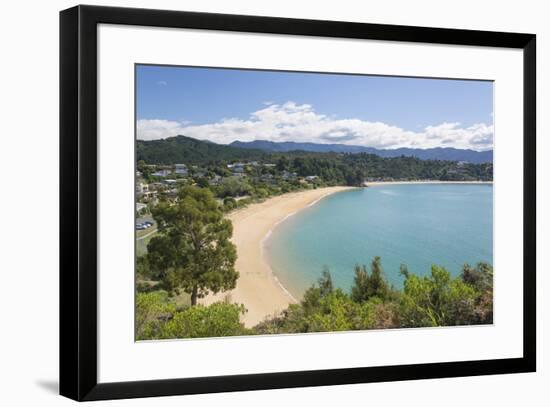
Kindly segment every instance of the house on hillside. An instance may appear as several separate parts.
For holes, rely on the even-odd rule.
[[[137,182],[136,185],[136,194],[138,198],[149,192],[149,185],[141,182]]]
[[[209,182],[209,185],[216,186],[214,185],[219,185],[222,179],[222,177],[218,175],[214,175],[208,182]]]
[[[286,180],[290,179],[294,179],[297,177],[297,173],[296,172],[292,172],[292,173],[286,170],[284,170],[281,175],[282,178]]]
[[[165,177],[171,174],[171,171],[167,169],[162,169],[157,171],[152,174],[154,176],[161,177]]]
[[[245,168],[245,164],[241,162],[236,162],[238,163],[228,164],[227,166],[232,172],[233,173],[244,173]]]
[[[184,164],[175,164],[175,173],[178,175],[187,176],[189,171],[188,170],[187,166]]]

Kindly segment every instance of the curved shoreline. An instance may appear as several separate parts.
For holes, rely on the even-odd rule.
[[[291,193],[271,198],[265,201],[234,212],[228,215],[233,224],[233,235],[232,240],[237,248],[237,255],[236,268],[240,274],[236,288],[231,291],[207,296],[199,301],[203,304],[209,304],[220,301],[244,304],[248,311],[242,318],[245,326],[250,327],[262,321],[267,317],[279,313],[297,301],[283,285],[274,273],[265,257],[263,248],[265,240],[270,236],[275,227],[301,210],[314,205],[325,197],[338,192],[353,189],[355,187],[328,187],[311,190]]]
[[[282,283],[274,272],[269,262],[266,258],[265,251],[265,244],[272,234],[275,228],[289,218],[297,213],[298,211],[286,215],[284,218],[276,222],[273,226],[264,236],[259,243],[261,256],[262,260],[266,265],[269,269],[271,276],[277,284],[290,299],[292,303],[297,303],[298,301]]]
[[[291,298],[292,302],[297,303],[299,300],[295,297],[292,294],[284,285],[274,271],[265,254],[265,245],[267,241],[272,235],[275,229],[291,217],[306,209],[311,207],[315,205],[328,196],[332,195],[336,193],[354,189],[357,189],[354,187],[348,187],[348,188],[336,191],[330,191],[319,197],[312,202],[301,208],[293,212],[289,213],[283,218],[273,224],[273,225],[262,239],[260,242],[260,248],[262,259],[270,271],[271,275],[274,280],[287,295]]]
[[[341,186],[342,187],[329,187],[290,193],[270,198],[264,202],[251,205],[227,215],[233,225],[233,235],[232,240],[237,249],[237,259],[235,267],[240,273],[236,288],[230,291],[208,296],[198,301],[206,305],[221,301],[243,304],[247,310],[242,319],[246,327],[251,327],[262,321],[267,317],[275,315],[286,309],[290,304],[298,302],[275,274],[264,254],[264,244],[277,226],[300,211],[314,205],[324,198],[335,193],[358,188]],[[396,181],[392,182],[374,182],[366,183],[365,187],[411,184],[490,184],[493,182],[441,181]]]

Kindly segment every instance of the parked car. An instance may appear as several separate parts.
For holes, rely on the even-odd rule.
[[[136,224],[136,230],[144,230],[149,228],[153,226],[154,224],[154,222],[150,221],[145,221]]]

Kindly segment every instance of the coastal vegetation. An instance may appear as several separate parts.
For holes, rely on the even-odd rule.
[[[210,191],[206,189],[189,186],[181,187],[176,203],[161,202],[151,211],[160,232],[149,241],[147,248],[147,254],[140,262],[143,276],[159,281],[161,287],[172,293],[181,290],[190,295],[191,306],[197,305],[197,300],[210,293],[229,290],[235,287],[238,276],[234,266],[237,255],[235,245],[229,240],[232,234],[232,223],[225,219]]]
[[[136,147],[137,160],[143,160],[148,163],[169,164],[183,163],[194,164],[203,164],[223,161],[240,160],[254,160],[263,159],[269,155],[259,150],[238,148],[224,145],[220,145],[183,136],[178,136],[165,139],[153,140],[149,141],[137,140]]]
[[[339,185],[359,186],[366,180],[415,180],[420,179],[466,181],[478,180],[491,182],[493,174],[492,162],[476,164],[465,162],[441,160],[424,160],[411,156],[386,157],[362,152],[358,153],[312,152],[303,151],[271,152],[216,144],[181,136],[164,140],[138,141],[137,146],[138,169],[147,182],[161,181],[163,177],[154,176],[154,167],[169,167],[178,163],[186,163],[190,168],[188,178],[204,187],[212,187],[213,192],[223,198],[227,189],[219,187],[220,180],[234,177],[245,178],[249,185],[248,192],[256,192],[259,188],[269,192],[273,190],[289,190],[301,187],[300,181],[307,177],[314,177],[316,186]]]
[[[252,329],[257,334],[276,333],[326,332],[332,331],[449,326],[487,324],[492,324],[492,267],[484,263],[480,263],[474,267],[465,264],[460,276],[453,278],[446,269],[433,265],[428,276],[418,276],[408,272],[404,265],[401,271],[404,277],[403,288],[398,290],[390,286],[383,276],[380,257],[375,257],[372,262],[370,274],[365,266],[356,266],[355,271],[355,281],[350,294],[331,285],[330,274],[325,272],[318,282],[306,291],[300,303],[291,305],[282,314],[266,320]]]
[[[154,229],[140,231],[142,238],[136,264],[136,338],[140,340],[315,332],[485,324],[492,323],[493,273],[491,264],[464,265],[459,276],[453,276],[443,267],[434,264],[426,275],[418,275],[401,266],[402,286],[395,287],[386,279],[380,257],[375,257],[369,265],[357,264],[354,270],[354,282],[348,290],[334,286],[329,268],[321,270],[320,280],[307,289],[299,301],[251,326],[243,323],[248,310],[245,305],[233,302],[230,297],[208,305],[201,304],[200,298],[220,293],[228,293],[236,287],[240,272],[236,269],[237,249],[232,241],[233,227],[227,213],[273,196],[295,191],[309,190],[330,186],[361,186],[372,181],[400,181],[423,180],[454,181],[492,181],[492,164],[420,159],[413,157],[383,157],[367,153],[308,152],[304,151],[273,152],[219,145],[179,136],[171,139],[137,143],[138,169],[136,191],[139,216],[149,219]]]
[[[380,181],[415,181],[419,180],[446,181],[493,181],[493,167],[491,162],[477,164],[459,161],[425,160],[410,156],[386,157],[362,152],[358,153],[313,152],[302,151],[271,152],[212,143],[181,136],[163,140],[137,141],[137,169],[136,190],[137,202],[144,207],[138,210],[141,216],[151,215],[151,209],[160,202],[174,202],[182,186],[196,186],[210,191],[221,205],[221,211],[227,212],[286,193],[330,186],[362,186],[366,183]]]
[[[246,328],[240,319],[247,311],[243,305],[226,302],[218,302],[210,305],[176,306],[171,298],[172,292],[161,290],[137,293],[136,322],[136,335],[138,340],[155,339],[189,338],[292,333],[323,332],[399,328],[408,328],[491,324],[493,320],[493,270],[489,264],[480,263],[475,266],[464,265],[459,276],[453,278],[445,268],[434,265],[429,275],[419,276],[411,273],[402,265],[403,286],[400,290],[392,287],[384,277],[380,257],[374,257],[369,269],[364,265],[356,266],[354,283],[349,291],[334,287],[329,270],[325,269],[318,281],[307,290],[299,303],[291,305],[280,314],[271,316],[251,328]]]
[[[381,257],[375,257],[369,265],[357,265],[354,270],[354,282],[348,291],[334,286],[329,268],[323,269],[319,280],[306,291],[298,303],[289,305],[283,312],[269,316],[255,326],[245,327],[242,319],[247,311],[244,305],[225,300],[208,305],[200,305],[197,300],[211,293],[226,292],[235,288],[239,273],[235,270],[236,248],[230,240],[232,233],[232,222],[224,217],[219,203],[209,189],[192,186],[181,187],[176,202],[161,202],[151,211],[159,230],[147,245],[147,253],[137,258],[136,335],[138,340],[313,332],[487,324],[492,323],[493,274],[492,265],[480,263],[475,266],[464,265],[459,276],[454,277],[442,267],[433,265],[429,274],[422,276],[410,272],[405,265],[401,266],[402,288],[393,287],[385,277]]]

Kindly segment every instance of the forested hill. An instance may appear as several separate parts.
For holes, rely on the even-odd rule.
[[[305,153],[360,153],[373,154],[383,158],[403,157],[413,157],[424,160],[462,161],[474,164],[492,163],[493,151],[482,152],[449,148],[414,149],[404,148],[389,150],[381,150],[367,147],[330,144],[283,142],[278,143],[264,140],[245,142],[236,141],[228,145],[217,144],[180,135],[175,137],[159,140],[147,141],[137,140],[137,158],[148,163],[163,164],[188,163],[193,164],[202,164],[222,161],[243,160],[262,160],[266,159],[275,153],[291,153],[295,156]]]
[[[256,140],[251,142],[234,141],[229,146],[252,149],[257,149],[268,152],[282,152],[297,151],[320,152],[353,153],[364,153],[373,154],[383,157],[399,157],[401,156],[414,157],[425,160],[463,161],[471,163],[490,163],[493,159],[493,151],[476,151],[467,149],[445,148],[440,147],[424,149],[403,148],[393,149],[378,149],[370,147],[338,144],[324,144],[308,143],[286,142],[275,142],[264,140]]]
[[[148,141],[137,141],[137,160],[156,165],[188,164],[206,167],[213,173],[224,176],[227,171],[226,164],[237,161],[248,162],[256,161],[261,164],[272,163],[276,167],[256,166],[262,168],[261,175],[265,175],[266,171],[273,176],[280,176],[286,171],[302,177],[311,176],[318,176],[321,181],[331,185],[359,185],[366,179],[398,179],[402,180],[423,179],[464,181],[469,180],[492,181],[493,171],[492,163],[472,164],[441,160],[422,160],[418,158],[404,156],[388,158],[366,153],[325,153],[297,151],[268,153],[260,150],[240,148],[208,142],[182,136],[162,140]]]
[[[149,141],[137,140],[136,151],[138,161],[142,160],[151,164],[174,164],[178,163],[193,164],[202,164],[213,163],[221,161],[246,160],[263,160],[270,154],[256,149],[245,149],[203,141],[180,135],[178,136],[165,139]]]

